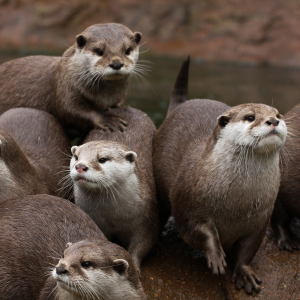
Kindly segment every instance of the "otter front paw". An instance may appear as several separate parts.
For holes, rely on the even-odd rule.
[[[100,125],[99,123],[96,127],[96,129],[99,129],[105,131],[112,131],[110,132],[118,131],[118,130],[122,132],[126,129],[127,125],[128,125],[126,121],[122,120],[121,118],[109,116],[103,116],[103,120]]]
[[[224,275],[225,273],[225,269],[223,269],[227,267],[227,264],[225,258],[226,256],[222,248],[219,250],[212,251],[208,251],[207,250],[206,255],[208,266],[211,270],[212,268],[212,273],[215,275]]]
[[[231,282],[236,284],[236,288],[239,290],[243,288],[245,288],[245,290],[248,294],[252,294],[253,290],[254,291],[258,293],[260,292],[260,287],[261,286],[257,285],[262,283],[261,279],[258,277],[250,266],[245,265],[243,266],[239,266],[235,268],[233,275],[231,279]]]

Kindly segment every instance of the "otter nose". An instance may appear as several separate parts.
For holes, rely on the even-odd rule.
[[[124,64],[122,64],[118,62],[115,62],[109,65],[112,69],[117,70],[121,69]]]
[[[63,267],[56,267],[56,273],[59,275],[64,275],[68,273],[68,271]]]
[[[78,173],[82,173],[87,171],[88,169],[89,168],[85,165],[83,164],[79,164],[75,166],[76,169]]]
[[[266,124],[270,126],[271,125],[278,126],[279,122],[280,121],[275,119],[271,119],[267,121],[266,120]]]

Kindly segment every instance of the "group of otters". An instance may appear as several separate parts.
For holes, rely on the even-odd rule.
[[[225,274],[226,254],[233,259],[232,281],[238,289],[244,288],[248,294],[260,291],[261,280],[250,264],[261,243],[270,220],[279,247],[289,250],[300,249],[300,242],[289,227],[292,217],[300,217],[299,191],[300,163],[297,153],[300,149],[300,105],[294,108],[284,116],[289,122],[288,130],[283,117],[274,107],[253,103],[230,107],[221,102],[204,99],[187,100],[188,58],[183,64],[176,81],[166,119],[157,131],[147,114],[123,105],[126,98],[130,77],[141,70],[138,60],[141,32],[134,33],[121,24],[110,23],[93,25],[76,37],[76,42],[64,52],[63,57],[33,56],[10,61],[0,65],[0,229],[0,294],[2,299],[40,299],[74,300],[83,299],[146,299],[140,280],[140,263],[154,245],[168,218],[173,216],[181,237],[191,246],[205,252],[208,266],[214,274]],[[77,136],[85,136],[82,145],[72,147],[69,157],[70,145],[69,140]],[[287,132],[294,134],[286,140]]]

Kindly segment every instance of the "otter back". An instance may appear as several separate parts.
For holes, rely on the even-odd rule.
[[[0,158],[8,169],[9,177],[1,177],[2,186],[0,200],[6,200],[4,188],[5,181],[9,180],[14,187],[11,191],[11,198],[18,197],[28,194],[32,194],[43,193],[63,196],[69,198],[68,190],[64,189],[61,181],[63,178],[68,166],[68,156],[70,144],[63,130],[57,120],[49,114],[43,111],[26,108],[18,108],[7,111],[0,116],[0,126],[2,143],[0,146],[1,150],[0,154]]]

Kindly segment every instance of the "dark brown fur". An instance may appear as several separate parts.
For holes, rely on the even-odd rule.
[[[300,239],[290,229],[291,222],[294,217],[300,218],[300,203],[299,199],[300,191],[300,161],[299,157],[300,149],[300,105],[296,105],[295,107],[284,115],[288,127],[288,131],[290,134],[287,138],[285,145],[285,151],[283,151],[281,158],[282,163],[280,188],[271,220],[271,223],[278,247],[290,251],[294,249],[300,250]]]
[[[125,123],[119,119],[105,118],[101,113],[110,107],[122,104],[126,100],[129,76],[125,76],[123,79],[102,81],[101,79],[93,80],[93,84],[87,84],[92,76],[83,76],[85,80],[79,80],[80,73],[89,68],[88,63],[83,63],[83,67],[74,66],[72,59],[76,51],[87,51],[92,55],[97,56],[94,49],[101,48],[104,52],[100,63],[106,66],[115,62],[120,62],[125,65],[129,63],[129,59],[125,53],[127,48],[137,49],[141,36],[140,32],[133,34],[128,28],[120,24],[108,23],[110,24],[97,24],[86,29],[76,43],[66,50],[62,57],[34,56],[22,58],[10,61],[0,66],[0,114],[11,108],[18,107],[28,107],[44,110],[56,116],[71,137],[81,133],[86,133],[93,128],[117,130],[119,127],[124,128]]]
[[[68,154],[70,151],[70,144],[63,129],[55,118],[46,112],[34,109],[24,108],[16,108],[8,111],[0,116],[0,138],[2,142],[0,146],[0,156],[4,161],[10,172],[16,185],[10,191],[12,198],[33,194],[46,194],[69,197],[68,191],[64,189],[61,180],[66,174],[67,169],[69,165]],[[4,182],[8,178],[3,176],[1,179],[3,190]],[[2,201],[7,199],[0,197]],[[2,195],[5,193],[2,189]]]
[[[143,292],[139,280],[129,256],[124,249],[107,241],[103,234],[92,220],[81,210],[75,205],[63,199],[46,195],[36,195],[13,200],[4,201],[0,205],[0,226],[2,230],[0,232],[0,288],[1,298],[7,300],[14,300],[18,299],[27,300],[38,300],[56,299],[55,281],[50,277],[51,271],[58,262],[68,242],[75,243],[84,240],[98,240],[99,246],[106,255],[127,260],[129,264],[129,274],[128,279],[134,288],[140,291],[141,299],[143,299]]]

